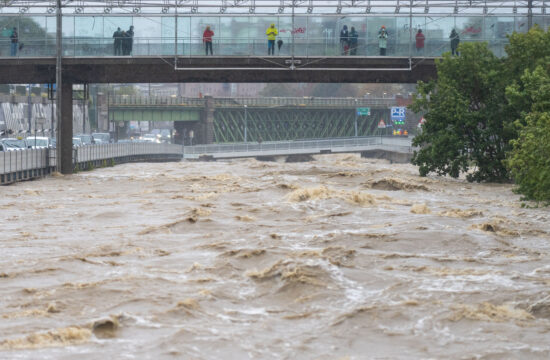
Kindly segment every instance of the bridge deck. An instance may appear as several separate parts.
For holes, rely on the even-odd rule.
[[[408,154],[412,153],[411,139],[407,137],[402,138],[396,137],[365,137],[334,139],[291,141],[257,143],[219,144],[187,146],[183,147],[184,159],[197,159],[203,156],[207,156],[217,159],[223,159],[265,156],[306,155],[310,155],[324,153],[349,153],[376,150],[383,150],[398,153],[403,153]]]
[[[360,83],[378,82],[387,83],[414,83],[420,80],[428,80],[436,77],[435,58],[381,57],[295,57],[295,69],[291,69],[289,63],[291,57],[179,57],[177,66],[180,70],[175,69],[173,57],[135,57],[71,57],[63,58],[63,71],[65,81],[72,83],[140,83],[159,82],[168,83],[191,82],[311,82]],[[51,57],[41,58],[0,58],[0,83],[55,83],[55,58]]]

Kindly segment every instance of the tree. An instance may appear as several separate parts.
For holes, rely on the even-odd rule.
[[[509,79],[510,88],[507,94],[508,101],[510,105],[510,110],[515,119],[525,119],[525,117],[531,110],[533,98],[524,91],[525,87],[524,81],[529,79],[523,76],[527,70],[531,72],[538,66],[548,66],[550,57],[550,31],[545,32],[537,25],[525,33],[514,33],[509,36],[509,43],[506,47],[506,51],[508,55],[505,61],[505,72],[504,76]],[[537,88],[530,85],[531,90]]]
[[[426,121],[420,134],[414,138],[413,145],[422,147],[414,153],[412,163],[419,166],[420,175],[424,176],[431,172],[458,177],[461,172],[467,172],[468,181],[504,181],[508,179],[508,173],[503,161],[506,153],[510,148],[509,141],[515,137],[515,131],[512,124],[513,118],[507,114],[507,104],[503,101],[505,97],[506,80],[503,76],[503,62],[492,54],[486,43],[464,43],[460,45],[460,57],[452,57],[448,52],[436,63],[438,76],[437,80],[426,83],[419,82],[418,93],[410,107],[416,112],[424,112]]]
[[[539,65],[534,71],[525,70],[524,74],[521,79],[521,86],[518,82],[507,88],[507,96],[512,104],[530,104],[530,112],[525,114],[519,119],[515,123],[519,130],[519,137],[511,142],[513,148],[509,155],[507,164],[517,186],[516,191],[524,195],[526,199],[540,201],[546,204],[550,204],[550,57],[546,57],[546,66]]]

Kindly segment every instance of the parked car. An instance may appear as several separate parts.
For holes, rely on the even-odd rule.
[[[34,149],[41,148],[55,147],[52,138],[46,137],[38,137],[30,136],[32,137],[28,137],[25,139],[28,146]]]
[[[28,148],[28,146],[25,140],[21,139],[11,138],[4,138],[0,140],[1,151],[10,151],[23,150],[27,148]]]
[[[109,133],[93,133],[92,136],[95,141],[96,145],[97,144],[111,143],[111,137]]]
[[[78,134],[73,137],[73,139],[75,138],[79,138],[81,141],[81,145],[90,145],[95,144],[95,141],[93,136],[92,135],[84,134]]]
[[[72,139],[73,147],[78,147],[83,145],[81,138],[77,137],[73,137]]]

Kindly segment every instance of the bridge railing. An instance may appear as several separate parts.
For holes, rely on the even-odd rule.
[[[74,158],[76,163],[84,163],[84,162],[122,158],[132,156],[167,154],[181,154],[182,150],[182,146],[163,143],[159,144],[149,143],[116,143],[112,144],[88,145],[75,148],[75,154]]]
[[[301,106],[322,107],[326,106],[333,107],[353,107],[376,106],[382,106],[386,107],[395,105],[395,99],[391,98],[386,99],[344,98],[301,97],[283,97],[261,98],[215,98],[214,101],[215,106],[224,107],[241,107],[245,105],[250,106],[270,106]]]
[[[201,37],[192,37],[178,38],[176,47],[176,37],[134,37],[130,49],[126,51],[116,48],[112,37],[101,38],[93,37],[64,37],[63,42],[63,56],[72,57],[150,56],[164,56],[171,57],[175,55],[182,57],[201,57],[206,55],[206,49]],[[292,39],[284,38],[280,48],[275,42],[274,55],[287,57],[292,55],[300,57],[339,56],[361,56],[376,57],[381,56],[378,38],[374,36],[367,38],[359,38],[357,45],[345,50],[338,39],[331,39],[312,37],[306,39],[296,38],[292,45]],[[231,56],[243,57],[254,56],[259,57],[268,55],[268,43],[265,37],[258,38],[242,37],[213,37],[213,55],[226,57]],[[385,56],[411,57],[437,57],[450,50],[450,41],[446,38],[425,39],[425,45],[422,49],[416,50],[414,36],[412,41],[407,38],[396,39],[392,38],[388,40]],[[12,54],[10,38],[0,37],[0,57],[55,57],[55,38],[42,37],[38,38],[28,38],[19,42],[14,56]],[[506,39],[480,38],[471,39],[462,39],[468,42],[488,42],[491,49],[497,56],[503,56]]]
[[[252,98],[237,97],[233,98],[214,98],[214,107],[234,107],[238,108],[246,105],[252,107],[302,106],[315,107],[366,107],[370,106],[377,107],[389,107],[395,105],[395,99],[391,98],[333,98],[311,97],[284,97],[262,98]],[[207,100],[203,98],[193,98],[170,96],[157,96],[153,97],[126,95],[109,96],[109,105],[124,106],[176,106],[203,107]]]
[[[21,171],[26,171],[45,167],[49,166],[49,149],[25,149],[27,150],[6,151],[0,152],[0,174],[6,174]]]
[[[109,96],[109,105],[118,105],[122,106],[126,105],[133,106],[171,106],[169,105],[180,106],[203,107],[206,101],[204,98],[191,98],[171,96],[151,96],[153,97],[145,96],[121,95]]]
[[[404,145],[410,147],[410,143],[401,139],[397,139],[393,141],[388,141],[381,137],[359,137],[355,138],[330,139],[320,140],[306,140],[274,142],[250,143],[220,144],[184,146],[184,157],[188,155],[203,155],[223,153],[270,153],[280,151],[313,150],[319,151],[324,149],[328,150],[342,148],[353,148],[384,144],[400,146]]]
[[[102,166],[112,164],[111,160],[117,163],[123,162],[145,160],[150,159],[152,160],[181,159],[182,153],[182,146],[178,145],[168,144],[136,143],[118,143],[114,144],[90,145],[73,148],[73,161],[75,167],[88,164]],[[14,151],[6,151],[0,152],[0,184],[10,183],[16,181],[41,176],[51,172],[56,166],[56,150],[45,148],[43,149],[29,149]]]

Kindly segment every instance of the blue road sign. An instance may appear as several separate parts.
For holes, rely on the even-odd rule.
[[[404,121],[406,116],[406,108],[404,107],[392,107],[391,110],[391,119],[394,120],[400,121]]]

